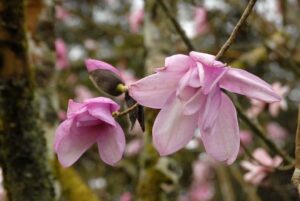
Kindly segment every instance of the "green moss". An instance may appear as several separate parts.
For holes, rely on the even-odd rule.
[[[24,1],[16,0],[1,0],[0,5],[2,10],[0,18],[5,22],[0,25],[1,36],[0,40],[5,42],[6,46],[1,48],[1,52],[3,65],[0,71],[0,120],[1,124],[0,129],[0,161],[4,176],[4,184],[10,201],[54,201],[54,193],[50,173],[47,165],[46,150],[46,143],[41,129],[36,105],[34,101],[33,72],[28,62],[26,44],[26,35],[24,27],[25,18],[24,15]]]
[[[63,168],[56,162],[55,166],[57,178],[61,184],[62,194],[68,201],[79,201],[77,200],[84,201],[100,201],[97,197],[89,188],[78,174],[74,168]]]

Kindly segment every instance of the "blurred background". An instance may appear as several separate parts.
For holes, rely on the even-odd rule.
[[[118,119],[126,132],[126,149],[123,159],[114,167],[106,165],[99,159],[97,147],[93,147],[80,158],[71,168],[65,169],[60,166],[53,151],[53,137],[58,124],[65,119],[68,100],[73,99],[80,102],[88,98],[108,95],[100,93],[93,85],[84,64],[85,59],[90,58],[102,60],[112,64],[121,70],[123,78],[129,83],[153,72],[153,67],[163,67],[165,57],[179,53],[187,54],[189,49],[178,32],[172,19],[180,26],[192,45],[200,52],[216,54],[231,33],[247,4],[248,0],[164,0],[165,10],[157,0],[88,0],[84,1],[68,0],[28,0],[26,4],[26,26],[24,31],[27,37],[28,51],[28,61],[34,72],[34,107],[38,114],[27,118],[37,118],[39,127],[44,131],[40,134],[46,138],[47,150],[46,165],[50,175],[49,187],[56,200],[65,201],[132,201],[136,200],[147,201],[169,200],[188,201],[298,201],[296,190],[290,181],[293,173],[293,162],[283,160],[277,150],[285,151],[290,158],[294,158],[294,148],[298,108],[300,100],[300,0],[258,0],[253,11],[239,33],[234,43],[221,59],[225,63],[233,67],[245,69],[270,83],[275,91],[284,98],[280,103],[267,104],[240,96],[231,97],[239,104],[247,118],[262,131],[263,137],[257,135],[257,130],[240,120],[241,147],[238,159],[233,165],[229,166],[216,162],[206,154],[202,145],[200,133],[197,131],[194,138],[185,148],[168,157],[159,157],[151,144],[151,133],[148,128],[144,134],[137,123],[131,131],[127,116]],[[7,200],[8,195],[12,196],[14,190],[9,190],[14,180],[2,184],[0,200]],[[8,172],[22,167],[7,164],[2,150],[0,164],[3,168],[4,181]],[[158,112],[145,108],[146,128]],[[5,49],[0,34],[0,64],[5,67]],[[9,23],[10,17],[2,14],[7,2],[3,1],[0,5],[1,23]],[[7,141],[0,139],[0,149],[9,150]],[[113,99],[125,108],[123,96]],[[3,97],[8,94],[0,90]],[[14,177],[7,176],[7,181]],[[1,73],[2,78],[8,74]]]

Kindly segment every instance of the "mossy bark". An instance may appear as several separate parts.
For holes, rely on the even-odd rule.
[[[54,200],[54,193],[49,170],[48,170],[46,154],[46,144],[42,129],[41,130],[38,114],[34,99],[34,75],[33,70],[30,66],[27,51],[27,43],[25,27],[25,11],[24,0],[1,0],[0,3],[0,103],[0,162],[3,169],[4,177],[4,184],[10,201],[50,201]]]
[[[64,197],[69,201],[100,201],[100,200],[85,183],[79,175],[74,168],[70,167],[71,168],[65,168],[61,167],[57,160],[55,163],[55,168],[56,176],[61,185],[62,195]]]

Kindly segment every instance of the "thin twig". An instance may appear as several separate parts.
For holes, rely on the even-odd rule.
[[[119,112],[113,112],[112,116],[116,118],[127,114],[133,110],[138,106],[138,103],[135,103],[134,105],[130,107],[123,111]]]
[[[256,2],[256,0],[250,0],[241,17],[236,25],[233,30],[231,34],[227,40],[224,44],[219,51],[216,56],[216,60],[223,56],[223,55],[227,49],[228,49],[235,39],[242,26],[245,22],[247,18],[250,14]]]
[[[190,40],[188,38],[185,32],[180,25],[176,19],[171,13],[167,6],[163,0],[157,0],[158,3],[161,7],[167,16],[170,20],[174,27],[177,31],[180,36],[187,47],[188,50],[191,51],[195,50],[195,48],[192,44]]]

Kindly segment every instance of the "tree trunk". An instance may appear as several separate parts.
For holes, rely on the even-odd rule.
[[[4,183],[10,201],[50,201],[54,200],[54,193],[50,176],[46,154],[46,144],[38,114],[36,110],[37,106],[34,100],[34,73],[29,63],[27,48],[27,43],[25,27],[25,9],[24,0],[1,0],[0,3],[0,67],[0,162],[3,169],[4,177]]]

